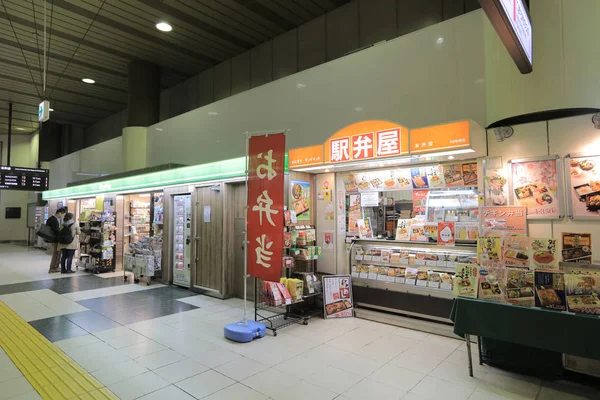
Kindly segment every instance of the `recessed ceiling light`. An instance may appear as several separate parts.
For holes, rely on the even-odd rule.
[[[359,106],[358,106],[353,109],[357,112],[359,112],[363,111],[363,108]]]
[[[444,40],[444,38],[443,37],[439,37],[436,41],[437,44],[439,45],[443,44]]]
[[[208,115],[215,116],[213,115],[218,115],[218,113],[213,111],[209,111],[208,114]]]
[[[81,80],[85,83],[90,84],[94,84],[95,82],[95,80],[88,78],[84,78]]]
[[[51,112],[55,110],[51,108],[49,108],[49,112],[50,110]]]
[[[156,24],[156,28],[161,31],[164,32],[168,32],[172,31],[172,26],[169,24],[165,22],[161,22]]]
[[[25,129],[20,127],[19,127],[15,128],[20,131],[23,131]]]
[[[298,88],[296,89],[302,89],[306,87],[306,85],[302,83],[297,83],[296,87]]]

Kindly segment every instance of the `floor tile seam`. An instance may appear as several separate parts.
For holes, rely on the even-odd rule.
[[[223,374],[218,371],[217,371],[212,368],[194,375],[177,382],[180,383],[184,381],[208,372],[212,371],[234,382],[230,384],[225,387],[214,392],[208,394],[200,398],[200,399],[205,398],[219,392],[220,391],[230,387],[240,382]],[[197,398],[191,393],[187,392],[182,388],[176,384],[172,384],[174,385],[191,396],[195,398]]]
[[[73,366],[73,370],[78,373],[78,376],[83,379],[89,380],[83,372],[84,370],[73,360],[65,354],[57,347],[48,341],[42,338],[41,334],[28,324],[13,311],[13,313],[7,312],[9,308],[5,303],[0,302],[0,310],[4,317],[0,322],[0,327],[6,327],[9,323],[15,326],[20,325],[23,329],[24,336],[18,336],[22,339],[25,338],[35,345],[35,338],[48,349],[52,349],[58,355],[62,355],[61,359],[70,360],[72,364],[78,366],[79,370]],[[21,360],[15,359],[11,356],[12,350],[6,353],[31,385],[41,387],[38,381],[33,378],[32,373],[39,372],[46,370],[40,370],[26,374],[24,372]],[[96,390],[98,386],[104,387],[102,384],[89,375],[93,379],[89,382],[94,386],[92,390]],[[16,345],[18,344],[11,338],[8,338]],[[56,390],[60,392],[56,385],[52,385]],[[77,385],[84,389],[79,383],[77,381]],[[69,384],[62,382],[68,387],[69,387]],[[43,361],[40,357],[38,361]],[[59,363],[56,367],[60,367]],[[46,397],[51,399],[54,397]],[[73,383],[71,380],[69,383]],[[74,390],[73,393],[77,393]]]

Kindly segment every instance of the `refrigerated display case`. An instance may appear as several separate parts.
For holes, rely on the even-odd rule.
[[[374,239],[356,239],[351,243],[349,260],[353,284],[354,300],[357,306],[435,321],[448,323],[453,300],[452,284],[457,263],[466,263],[477,262],[477,249],[470,245],[458,245],[454,247],[440,247],[435,244],[425,242],[421,243]]]
[[[173,222],[173,284],[186,287],[190,287],[191,277],[191,212],[191,195],[174,195]]]
[[[453,222],[455,229],[455,240],[459,243],[474,243],[477,241],[479,225],[479,197],[476,189],[449,189],[445,190],[433,190],[428,193],[426,202],[425,225],[432,224],[437,232],[437,223],[442,222]],[[429,237],[429,241],[437,242],[437,235]]]

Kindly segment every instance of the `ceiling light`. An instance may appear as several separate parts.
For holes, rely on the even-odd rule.
[[[81,80],[85,83],[90,84],[94,84],[95,82],[95,80],[88,78],[84,78]]]
[[[443,44],[444,40],[444,38],[443,37],[439,37],[436,41],[437,44],[439,45]]]
[[[358,106],[353,109],[357,112],[359,112],[363,111],[363,108],[359,106]]]
[[[19,127],[15,128],[20,131],[23,131],[25,129],[20,127]]]
[[[447,157],[449,158],[447,159],[451,160],[455,159],[455,157],[451,155]]]
[[[297,83],[296,87],[298,88],[296,89],[301,89],[306,87],[306,85],[302,83]]]
[[[164,32],[168,32],[172,31],[172,26],[169,24],[165,22],[161,22],[156,24],[156,28],[161,31]]]
[[[208,114],[208,115],[215,116],[213,115],[218,115],[218,113],[213,111],[209,111]]]
[[[49,108],[49,112],[50,110],[51,112],[55,110],[51,108]]]

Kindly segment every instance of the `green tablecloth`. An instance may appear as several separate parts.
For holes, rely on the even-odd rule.
[[[474,335],[551,351],[596,359],[600,360],[600,317],[573,314],[535,308],[517,306],[501,303],[496,303],[464,298],[457,298],[454,303],[450,318],[454,323],[454,333],[462,337],[466,334]]]

